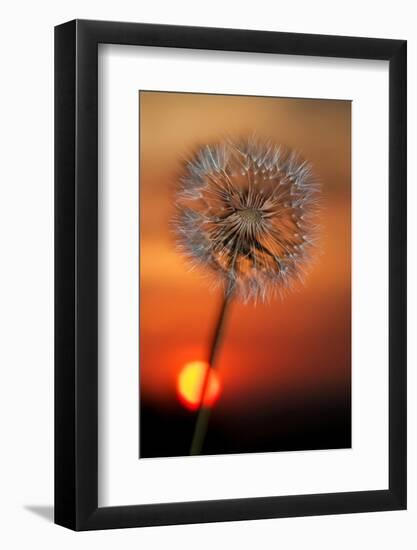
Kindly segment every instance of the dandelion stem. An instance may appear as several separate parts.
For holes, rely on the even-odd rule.
[[[225,322],[231,301],[233,292],[231,284],[225,294],[221,306],[212,339],[209,356],[209,366],[205,373],[201,391],[200,402],[192,441],[190,451],[190,455],[200,455],[202,449],[207,430],[211,409],[210,407],[204,405],[204,400],[210,377],[210,371],[216,368],[216,360],[223,334]]]

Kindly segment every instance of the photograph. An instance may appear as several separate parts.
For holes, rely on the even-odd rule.
[[[210,94],[139,89],[139,292],[139,458],[346,449],[351,447],[351,100]]]

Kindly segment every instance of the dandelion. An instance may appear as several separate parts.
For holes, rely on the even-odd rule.
[[[227,293],[231,292],[244,301],[268,300],[278,293],[282,295],[297,279],[302,281],[315,244],[317,231],[315,223],[319,187],[313,175],[311,165],[292,152],[268,142],[261,142],[253,139],[240,142],[227,141],[203,147],[186,163],[177,194],[177,214],[173,222],[179,250],[190,260],[192,265],[211,271],[216,282],[221,284]]]
[[[310,164],[293,151],[287,151],[271,142],[263,142],[252,138],[241,141],[227,141],[202,147],[186,162],[184,172],[180,180],[176,198],[177,211],[173,222],[178,248],[194,267],[199,267],[213,275],[215,281],[223,287],[224,297],[213,333],[208,360],[210,368],[214,368],[228,308],[233,296],[246,302],[265,301],[279,293],[282,297],[295,281],[303,281],[305,270],[311,259],[317,235],[316,219],[319,188]],[[209,374],[209,368],[201,391],[200,406],[191,447],[190,454],[200,454],[207,429],[210,409],[203,405]]]

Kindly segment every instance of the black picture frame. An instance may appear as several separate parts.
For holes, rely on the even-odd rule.
[[[96,21],[74,20],[55,27],[55,523],[76,530],[87,530],[207,522],[395,510],[406,509],[406,41],[212,28],[204,28]],[[328,57],[385,60],[389,61],[389,488],[385,490],[236,499],[110,507],[98,507],[98,313],[98,45],[103,43]]]

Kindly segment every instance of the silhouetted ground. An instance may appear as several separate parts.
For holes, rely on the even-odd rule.
[[[202,454],[216,454],[308,450],[347,448],[351,447],[351,417],[350,394],[340,398],[315,398],[303,403],[269,403],[261,407],[234,414],[215,409],[211,416]],[[142,401],[140,413],[140,458],[179,456],[188,456],[195,424],[196,413],[189,412],[180,405],[173,404],[165,409]]]

